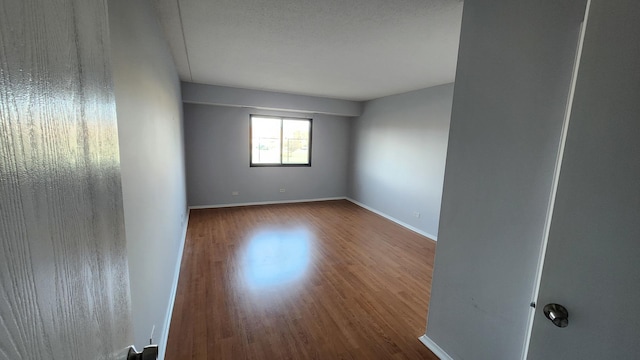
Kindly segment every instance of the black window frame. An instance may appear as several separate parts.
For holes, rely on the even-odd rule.
[[[313,128],[313,118],[306,118],[286,116],[279,116],[255,114],[250,114],[249,119],[249,163],[250,167],[311,167],[312,161],[312,150]],[[253,158],[252,154],[253,148],[253,135],[252,118],[254,117],[278,119],[280,120],[280,163],[253,163]],[[285,120],[292,120],[309,121],[309,132],[308,155],[308,163],[300,164],[286,164],[282,162],[283,152],[283,144],[284,140],[283,133],[283,122]]]

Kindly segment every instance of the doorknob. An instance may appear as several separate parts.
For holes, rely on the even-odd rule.
[[[552,321],[554,325],[562,328],[568,326],[568,312],[566,308],[561,305],[552,303],[546,305],[543,309],[544,314],[548,319]]]
[[[137,352],[133,346],[130,347],[128,353],[127,360],[156,360],[158,356],[158,345],[149,345],[145,346],[142,352]]]

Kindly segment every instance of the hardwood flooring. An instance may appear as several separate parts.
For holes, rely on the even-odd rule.
[[[166,356],[167,360],[198,359],[437,359],[417,338],[424,333],[436,243],[347,201],[340,201],[198,210],[191,211],[176,299],[170,330]]]

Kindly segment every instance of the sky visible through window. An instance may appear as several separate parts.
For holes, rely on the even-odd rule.
[[[310,145],[311,120],[307,119],[294,119],[256,116],[251,116],[251,133],[252,137],[251,160],[251,165],[310,165],[310,153],[309,149]]]

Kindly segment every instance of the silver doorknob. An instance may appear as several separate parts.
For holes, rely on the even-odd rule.
[[[553,303],[551,303],[544,306],[543,311],[546,317],[555,325],[562,328],[568,326],[568,317],[569,315],[567,309],[561,305]]]

